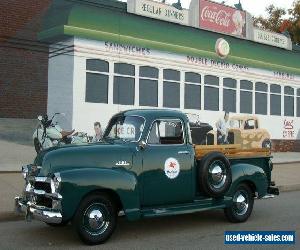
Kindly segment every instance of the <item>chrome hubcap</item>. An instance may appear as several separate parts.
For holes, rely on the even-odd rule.
[[[103,226],[104,221],[103,216],[100,210],[93,210],[89,213],[88,217],[89,225],[92,229],[97,230]]]
[[[248,197],[249,196],[245,193],[241,191],[237,192],[233,199],[234,205],[235,210],[238,215],[242,215],[246,214],[247,211],[249,206]]]
[[[221,188],[224,184],[227,178],[226,171],[225,167],[223,163],[219,161],[217,161],[212,163],[209,169],[210,179],[210,184],[211,184],[213,188],[217,189]]]
[[[83,220],[84,226],[87,232],[93,235],[98,235],[103,233],[107,228],[109,226],[108,213],[104,205],[102,204],[92,204],[85,211]]]

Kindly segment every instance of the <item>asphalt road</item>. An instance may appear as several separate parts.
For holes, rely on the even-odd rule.
[[[299,239],[300,231],[300,191],[282,193],[278,198],[264,200],[256,200],[253,213],[249,220],[245,223],[239,224],[232,224],[228,222],[223,215],[223,211],[211,211],[186,215],[159,218],[143,220],[135,222],[127,222],[124,217],[119,219],[118,227],[110,240],[104,245],[92,247],[88,247],[82,244],[72,230],[72,225],[62,228],[52,228],[40,222],[35,222],[27,223],[23,221],[9,222],[0,223],[0,249],[106,249],[206,249],[204,250],[214,249],[300,249],[300,243]],[[239,245],[235,246],[229,245],[224,245],[224,230],[283,230],[296,231],[296,245],[267,245],[247,246]]]

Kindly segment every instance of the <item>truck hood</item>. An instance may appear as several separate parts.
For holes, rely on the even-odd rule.
[[[37,157],[35,161],[36,165],[42,166],[39,175],[42,176],[48,176],[53,174],[53,173],[65,171],[70,169],[81,168],[106,168],[119,167],[123,165],[121,164],[127,163],[126,169],[131,169],[133,162],[132,162],[134,150],[131,144],[131,146],[127,143],[123,143],[119,144],[115,143],[97,143],[95,144],[71,145],[60,147],[54,147],[45,151],[41,152]]]

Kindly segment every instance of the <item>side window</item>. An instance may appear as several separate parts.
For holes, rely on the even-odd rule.
[[[247,130],[253,129],[257,128],[257,122],[255,120],[251,119],[252,120],[248,120],[245,122],[245,126],[244,129]]]
[[[174,119],[170,120],[166,120],[159,120],[153,123],[152,127],[149,134],[148,140],[148,144],[168,144],[166,145],[175,144],[182,144],[184,143],[184,139],[183,126],[181,121],[179,120]]]

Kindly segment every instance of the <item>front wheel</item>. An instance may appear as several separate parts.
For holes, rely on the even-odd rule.
[[[94,245],[104,243],[112,234],[115,228],[117,219],[117,214],[115,206],[111,199],[105,194],[93,194],[85,198],[81,203],[75,215],[73,223],[78,234],[82,241],[90,245]]]
[[[245,222],[250,216],[252,212],[254,203],[254,195],[250,187],[246,184],[242,183],[237,188],[233,196],[233,202],[231,206],[227,208],[224,209],[225,215],[230,222],[238,223],[243,222]]]

